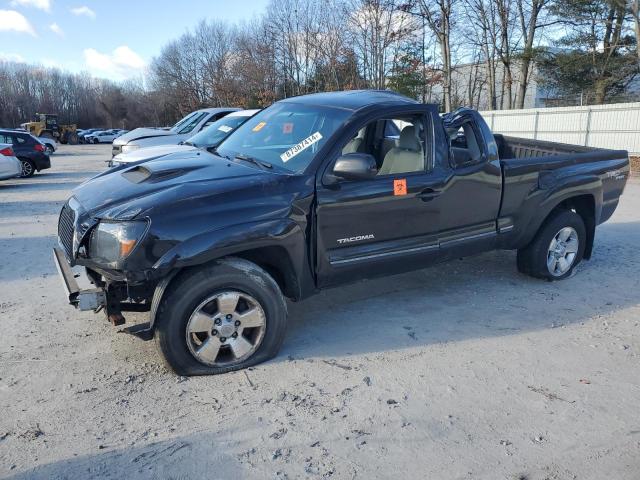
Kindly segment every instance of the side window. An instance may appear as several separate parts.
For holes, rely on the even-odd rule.
[[[371,155],[375,158],[378,169],[378,176],[403,174],[418,172],[424,172],[426,168],[426,134],[427,130],[425,117],[421,115],[412,115],[399,117],[383,118],[370,122],[357,132],[357,134],[346,143],[342,150],[343,155],[351,153],[363,153]]]
[[[13,137],[13,144],[16,145],[22,145],[26,143],[27,142],[25,138],[17,135],[16,135],[14,136]]]
[[[458,168],[469,166],[484,162],[483,152],[484,148],[481,138],[476,129],[472,121],[468,120],[458,127],[453,129],[448,130],[450,145],[451,156],[453,167]]]

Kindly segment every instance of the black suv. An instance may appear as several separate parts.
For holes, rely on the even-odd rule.
[[[15,155],[22,163],[22,178],[31,177],[36,171],[40,171],[51,167],[50,159],[46,152],[45,146],[29,133],[16,130],[4,130],[0,129],[0,143],[12,144]]]

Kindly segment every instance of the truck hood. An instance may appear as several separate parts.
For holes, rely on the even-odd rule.
[[[189,152],[197,149],[196,147],[188,145],[161,145],[159,146],[142,148],[129,152],[116,155],[112,160],[115,162],[129,163],[155,159],[165,156],[169,154]]]
[[[127,165],[109,170],[91,179],[74,189],[73,196],[80,204],[85,219],[90,217],[95,218],[127,220],[148,215],[153,211],[179,208],[179,204],[192,205],[199,199],[209,203],[212,196],[227,195],[241,190],[260,191],[260,186],[283,175],[230,161],[198,149],[188,152],[170,154],[151,162],[145,162],[131,166]]]
[[[114,143],[121,145],[125,145],[134,140],[139,140],[147,138],[170,136],[178,135],[176,133],[170,130],[163,129],[157,128],[137,128],[121,136],[114,140]]]

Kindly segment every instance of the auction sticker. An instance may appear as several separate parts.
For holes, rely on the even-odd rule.
[[[218,127],[218,130],[223,132],[226,133],[227,133],[233,130],[233,128],[226,125],[222,125]]]
[[[397,196],[407,195],[407,186],[406,179],[394,179],[394,195]]]
[[[254,132],[259,132],[266,124],[266,122],[261,122],[254,126],[255,127],[251,130]]]
[[[316,132],[311,135],[289,149],[280,155],[281,160],[285,163],[306,149],[319,141],[323,138],[320,132]]]
[[[282,131],[283,134],[289,134],[293,132],[294,124],[289,122],[283,124]]]

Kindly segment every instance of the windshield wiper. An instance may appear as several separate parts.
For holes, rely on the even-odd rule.
[[[188,141],[183,141],[178,144],[182,145],[191,146],[195,146],[192,142]]]
[[[237,159],[247,161],[256,165],[262,168],[272,169],[274,167],[270,164],[265,162],[263,162],[253,157],[241,154],[239,154],[234,157]]]

